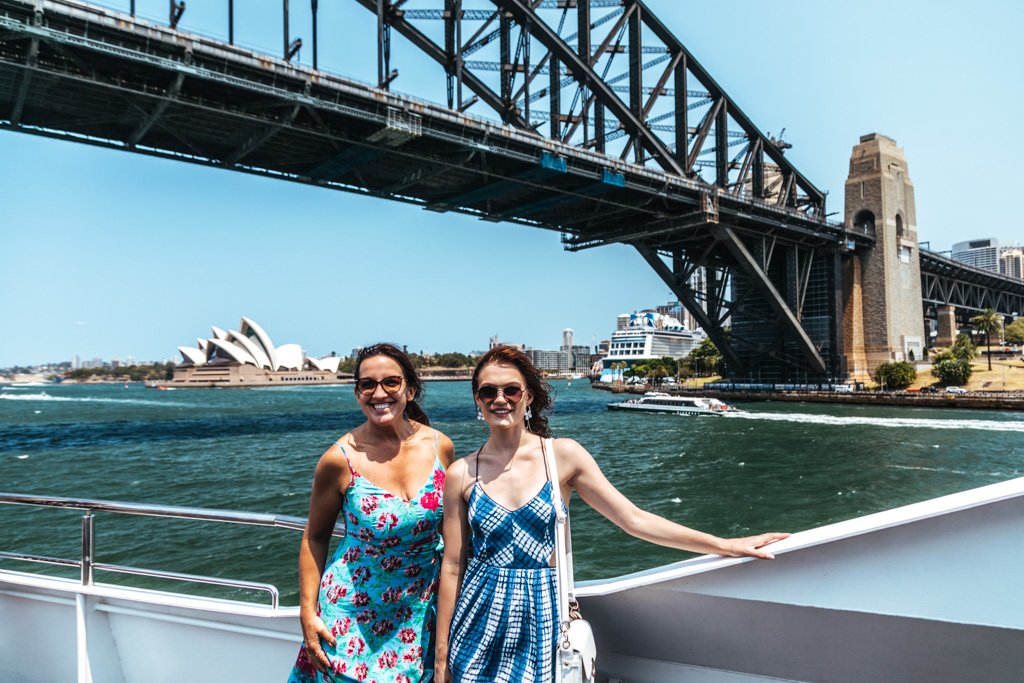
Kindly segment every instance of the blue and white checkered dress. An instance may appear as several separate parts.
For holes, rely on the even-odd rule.
[[[557,611],[555,577],[549,562],[554,549],[555,518],[550,480],[528,503],[515,510],[509,510],[492,500],[477,481],[471,489],[468,505],[468,517],[472,532],[471,553],[452,621],[449,654],[450,669],[456,683],[550,683],[553,679],[553,663],[557,634]]]

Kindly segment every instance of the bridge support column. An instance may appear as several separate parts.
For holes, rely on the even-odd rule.
[[[913,185],[910,181],[904,154],[893,139],[876,133],[863,136],[852,152],[849,175],[845,187],[845,224],[848,231],[862,233],[875,239],[872,247],[852,255],[860,264],[843,270],[853,279],[844,283],[844,290],[851,293],[851,305],[843,307],[852,315],[856,315],[856,275],[859,270],[864,359],[857,358],[856,343],[846,347],[847,365],[851,370],[860,362],[870,374],[883,362],[905,360],[918,361],[923,359],[925,342],[920,269]],[[849,329],[852,341],[856,340],[856,317],[844,323],[844,330]]]
[[[956,319],[956,307],[949,305],[938,307],[937,332],[935,343],[936,347],[950,347],[954,342],[958,332],[958,327]]]
[[[843,348],[847,374],[849,378],[862,382],[870,380],[871,373],[865,351],[864,316],[862,273],[862,263],[859,255],[853,254],[842,262],[842,332]]]

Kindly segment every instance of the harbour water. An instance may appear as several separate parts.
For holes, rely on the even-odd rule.
[[[574,437],[592,452],[608,478],[639,506],[680,522],[721,535],[741,535],[770,530],[797,531],[1024,475],[1024,413],[780,403],[742,404],[743,414],[706,418],[608,412],[604,404],[616,398],[580,382],[556,381],[552,425],[557,435]],[[217,508],[305,516],[312,471],[322,450],[362,418],[349,386],[224,390],[154,391],[137,385],[45,387],[0,387],[0,491]],[[96,523],[97,561],[274,583],[281,589],[283,604],[295,604],[297,532],[98,513]],[[610,577],[687,558],[686,554],[652,546],[626,536],[576,498],[572,504],[575,560],[579,579]],[[80,513],[0,505],[0,549],[78,559],[80,551]],[[434,425],[452,437],[459,455],[470,453],[485,437],[485,425],[475,420],[468,382],[430,382],[424,403]],[[0,567],[74,575],[74,571],[0,560]],[[147,580],[97,574],[97,580],[166,587]],[[195,586],[188,591],[233,597],[250,597],[218,588]]]

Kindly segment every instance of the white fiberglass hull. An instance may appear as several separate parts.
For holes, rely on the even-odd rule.
[[[668,414],[679,414],[693,416],[721,416],[731,411],[729,410],[718,410],[716,411],[698,408],[684,407],[658,406],[653,405],[635,404],[621,402],[607,404],[608,410],[614,410],[644,412]]]
[[[1020,576],[1024,553],[1024,482],[1021,478],[797,534],[775,546],[776,560],[771,562],[708,556],[609,581],[589,582],[580,586],[582,613],[594,624],[602,674],[631,683],[678,681],[712,683],[757,680],[908,683],[1018,681],[1024,668],[1024,592]]]
[[[598,643],[599,681],[729,683],[758,680],[861,682],[1013,681],[1024,671],[1024,596],[1019,573],[1024,559],[1024,478],[803,532],[775,545],[775,562],[707,556],[618,579],[584,583],[579,588],[583,613],[594,627]],[[297,610],[100,585],[85,586],[75,582],[0,569],[0,682],[143,683],[225,681],[283,683],[299,645]]]

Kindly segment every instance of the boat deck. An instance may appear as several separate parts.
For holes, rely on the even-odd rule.
[[[1020,590],[1020,569],[1024,560],[1024,482],[1021,478],[804,532],[775,545],[775,562],[707,556],[611,580],[581,583],[579,590],[583,614],[593,624],[598,644],[599,681],[610,683],[738,683],[744,681],[914,682],[1002,682],[1020,680],[1024,665],[1024,591]],[[169,683],[237,680],[249,683],[280,683],[287,675],[300,642],[297,610],[76,581],[3,569],[0,578],[0,682],[39,683],[76,680],[80,683]]]

